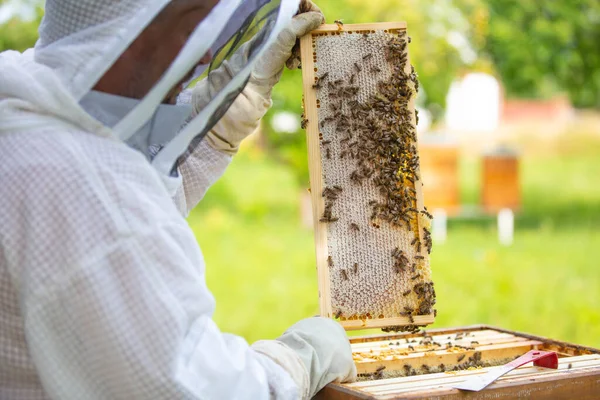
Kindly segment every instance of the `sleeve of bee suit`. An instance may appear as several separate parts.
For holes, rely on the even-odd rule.
[[[206,142],[206,140],[202,140],[193,142],[190,147],[184,158],[184,162],[180,163],[178,168],[182,178],[182,184],[178,189],[173,197],[176,206],[182,215],[186,218],[189,213],[202,199],[208,190],[223,174],[232,160],[232,155],[217,151]],[[187,89],[178,96],[177,104],[191,104],[192,94],[192,89]]]
[[[295,399],[302,390],[288,371],[301,367],[299,359],[291,358],[284,367],[252,349],[243,338],[221,332],[212,318],[216,302],[206,286],[204,261],[193,233],[174,205],[159,176],[142,155],[121,143],[81,132],[72,133],[53,131],[4,138],[0,175],[6,177],[8,190],[0,190],[0,207],[7,213],[0,213],[0,273],[6,268],[17,293],[29,352],[48,398],[65,399]]]

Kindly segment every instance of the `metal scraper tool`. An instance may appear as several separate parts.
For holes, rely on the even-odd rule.
[[[482,375],[475,375],[471,377],[459,384],[454,386],[456,389],[472,391],[480,391],[500,377],[518,367],[533,361],[534,366],[557,369],[558,367],[558,357],[556,353],[552,352],[535,350],[531,350],[522,356],[502,366],[490,369],[490,371]]]

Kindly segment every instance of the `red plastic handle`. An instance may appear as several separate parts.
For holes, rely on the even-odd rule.
[[[505,365],[514,368],[518,367],[531,362],[536,366],[548,368],[557,369],[558,367],[558,355],[554,352],[535,350],[531,350],[522,356]]]

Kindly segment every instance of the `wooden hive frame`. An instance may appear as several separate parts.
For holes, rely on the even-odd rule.
[[[328,253],[327,246],[327,229],[326,224],[318,222],[324,211],[325,204],[321,194],[324,188],[322,172],[319,134],[317,98],[315,91],[312,87],[316,78],[315,65],[313,57],[313,38],[317,35],[332,34],[341,30],[356,33],[368,33],[380,30],[393,33],[402,31],[406,31],[407,24],[403,22],[391,22],[387,23],[357,24],[349,25],[325,24],[300,39],[303,81],[305,126],[307,134],[308,153],[313,216],[319,293],[320,311],[320,316],[333,317],[329,269],[326,261]],[[340,321],[341,325],[347,330],[391,327],[392,326],[418,325],[424,326],[434,322],[434,313],[427,315],[414,315],[412,323],[409,317],[401,316],[359,320],[348,320]],[[419,211],[424,208],[420,175],[415,181],[417,204]],[[412,123],[416,126],[414,111],[414,101],[416,96],[412,95],[408,108],[412,111]],[[419,240],[423,241],[423,231],[418,221]],[[406,63],[407,73],[410,73],[410,60]]]
[[[426,334],[436,341],[446,340],[449,336],[453,342],[467,344],[471,341],[479,342],[472,345],[473,349],[440,349],[433,351],[423,351],[424,347],[414,344],[415,349],[388,361],[357,362],[358,373],[371,373],[381,366],[386,366],[386,370],[400,370],[406,365],[415,370],[420,370],[421,374],[376,380],[369,380],[348,384],[330,384],[317,395],[316,399],[423,399],[427,398],[446,399],[481,399],[526,397],[532,399],[596,399],[600,391],[600,350],[484,325],[477,325],[468,327],[432,329],[422,334],[403,334],[354,337],[350,339],[354,354],[372,350],[375,354],[390,343],[399,342],[401,347],[414,340],[418,343]],[[448,371],[477,351],[481,354],[480,360],[508,360],[516,358],[533,349],[558,352],[559,366],[558,370],[535,367],[530,363],[505,375],[480,392],[463,392],[452,387],[471,376],[487,372],[491,367],[464,369],[459,371],[423,373],[422,369],[443,363]],[[462,339],[455,339],[458,334]]]

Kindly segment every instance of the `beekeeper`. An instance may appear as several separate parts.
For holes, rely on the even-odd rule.
[[[297,64],[290,58],[296,39],[323,22],[321,11],[309,2],[294,0],[47,0],[36,47],[22,54],[11,51],[0,54],[0,399],[229,399],[308,398],[329,382],[353,380],[356,374],[346,334],[336,322],[322,318],[303,319],[274,341],[260,341],[250,346],[243,338],[221,332],[212,319],[215,302],[205,283],[204,261],[197,242],[184,217],[200,200],[209,186],[221,176],[242,140],[253,131],[271,103],[270,94],[286,63]],[[179,92],[194,78],[202,78],[192,91]]]

